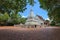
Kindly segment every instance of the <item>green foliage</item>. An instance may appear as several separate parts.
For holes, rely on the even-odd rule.
[[[53,26],[55,26],[55,22],[53,20],[50,25]]]
[[[14,25],[15,24],[19,24],[20,22],[21,16],[18,14],[12,13],[8,22]]]
[[[9,17],[8,13],[4,13],[6,14],[1,14],[0,17],[0,22],[5,21],[6,21],[10,18]]]
[[[20,24],[20,23],[24,24],[26,20],[25,18],[22,18],[22,16],[18,14],[12,13],[10,16],[10,18],[8,22],[10,24],[14,24],[12,25],[16,24]]]
[[[59,5],[60,4],[60,0],[39,0],[40,4],[41,4],[40,7],[49,11],[50,9],[51,11],[54,7],[55,6]]]
[[[7,21],[9,18],[9,16],[7,12],[4,14],[3,13],[4,17],[3,15],[3,20]]]
[[[33,6],[34,6],[35,1],[33,0],[28,0],[28,3]]]
[[[60,7],[57,7],[52,11],[47,14],[51,17],[49,18],[52,19],[57,23],[60,23]]]
[[[56,22],[54,23],[60,23],[60,0],[39,0],[39,1],[41,5],[40,7],[48,11],[48,15],[50,19],[54,19],[52,20]]]
[[[20,23],[24,24],[26,20],[25,18],[21,18],[23,17],[19,14],[14,13],[16,12],[11,12],[10,17],[6,11],[4,14],[0,13],[0,25],[9,25],[20,24]]]
[[[34,0],[0,0],[0,12],[2,13],[6,12],[10,13],[12,9],[13,10],[14,10],[15,13],[22,12],[25,10],[28,3],[33,6],[35,2]]]
[[[14,10],[16,12],[20,12],[18,11],[23,12],[26,8],[26,2],[27,4],[26,0],[0,0],[0,12],[6,12],[4,11],[10,12],[8,11]]]
[[[20,23],[25,24],[26,20],[26,18],[21,18],[20,21]]]
[[[33,6],[35,2],[34,0],[0,0],[0,24],[7,24],[5,23],[9,24],[13,24],[11,25],[22,23],[24,24],[26,20],[27,19],[20,17],[22,16],[18,14],[18,12],[22,12],[25,11],[26,7],[28,3]],[[12,12],[12,13],[11,14],[11,12]]]
[[[3,13],[5,14],[0,14],[0,24],[5,25],[3,24],[7,24],[6,23],[9,18],[9,16],[7,12]]]

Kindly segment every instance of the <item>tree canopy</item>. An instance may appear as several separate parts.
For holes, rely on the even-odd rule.
[[[54,19],[52,20],[56,22],[54,23],[60,23],[60,10],[59,12],[60,8],[60,0],[39,0],[40,4],[41,4],[40,7],[48,11],[48,15],[50,19]]]
[[[47,10],[47,11],[52,10],[57,6],[60,5],[60,0],[39,0],[40,4],[41,4],[40,7]]]
[[[24,24],[26,20],[27,19],[20,17],[22,16],[18,14],[18,12],[22,12],[26,10],[27,8],[26,7],[28,4],[32,6],[34,5],[35,1],[33,0],[0,0],[0,26],[2,24],[3,25],[7,23],[8,24],[15,25],[13,24],[23,23]]]
[[[9,18],[9,16],[7,12],[4,14],[0,14],[0,25],[5,25]]]
[[[31,5],[34,5],[34,0],[0,0],[0,11],[1,13],[8,12],[8,13],[12,11],[10,10],[14,10],[15,13],[19,12],[23,12],[25,10],[28,3]]]
[[[9,11],[14,10],[16,12],[20,11],[21,12],[26,9],[26,0],[0,0],[0,12],[5,12],[6,11],[11,12]]]

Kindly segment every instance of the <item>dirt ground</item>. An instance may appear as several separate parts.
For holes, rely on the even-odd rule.
[[[41,28],[26,28],[14,27],[0,27],[0,40],[60,40],[60,28],[58,27],[53,27]]]

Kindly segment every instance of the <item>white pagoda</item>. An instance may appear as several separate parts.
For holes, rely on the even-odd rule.
[[[31,27],[35,27],[40,26],[40,28],[43,24],[44,26],[44,21],[41,16],[36,15],[36,17],[34,14],[31,8],[30,13],[26,21],[25,25]]]

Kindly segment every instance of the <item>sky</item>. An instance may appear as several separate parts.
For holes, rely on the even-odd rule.
[[[43,17],[43,19],[48,20],[49,20],[48,15],[47,16],[48,12],[47,11],[39,7],[40,5],[38,1],[39,0],[35,0],[35,2],[36,2],[32,8],[32,9],[34,13],[34,15],[38,15]],[[19,13],[23,16],[21,17],[28,17],[29,13],[30,13],[31,7],[30,5],[25,6],[28,8],[22,13]]]

